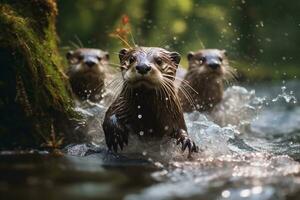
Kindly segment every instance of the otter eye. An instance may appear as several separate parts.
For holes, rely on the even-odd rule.
[[[71,57],[73,58],[69,59],[69,62],[72,64],[78,64],[81,59],[78,57]]]
[[[163,62],[161,58],[158,57],[156,58],[155,59],[156,64],[160,66],[160,64],[161,66]]]
[[[132,64],[136,61],[136,58],[133,56],[132,55],[129,59],[129,63]]]
[[[201,57],[199,60],[200,64],[203,64],[206,60],[206,58],[205,57]]]
[[[197,64],[201,65],[202,64],[205,62],[206,58],[204,57],[200,57],[200,58],[196,60]]]
[[[82,55],[80,55],[76,58],[79,60],[83,60],[84,56]]]
[[[101,61],[103,59],[99,56],[97,56],[98,61]]]
[[[222,57],[218,57],[221,62],[223,61],[223,58]]]

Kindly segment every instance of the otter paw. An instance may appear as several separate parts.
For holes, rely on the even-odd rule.
[[[107,146],[109,150],[114,150],[112,151],[117,152],[119,148],[122,150],[123,150],[124,145],[128,145],[128,133],[126,129],[118,122],[113,117],[112,120],[107,121],[103,124],[103,128],[105,133],[105,138]]]
[[[113,132],[111,135],[106,138],[106,142],[109,150],[113,150],[114,152],[118,152],[118,148],[120,148],[120,150],[123,150],[124,145],[128,145],[128,138],[126,134],[117,132]]]
[[[176,135],[175,136],[176,140],[177,138],[177,145],[181,144],[182,146],[182,151],[185,151],[187,148],[189,152],[189,156],[192,152],[199,152],[199,147],[193,142],[191,138],[189,138],[186,132],[182,129],[180,129]]]

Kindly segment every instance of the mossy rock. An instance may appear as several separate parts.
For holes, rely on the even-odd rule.
[[[57,43],[58,41],[55,26],[55,21],[57,13],[56,0],[30,0],[26,1],[12,0],[5,0],[0,3],[0,62],[1,66],[0,79],[1,96],[0,97],[0,110],[1,114],[0,125],[0,148],[21,147],[39,147],[42,143],[49,142],[53,126],[56,134],[61,133],[60,137],[64,137],[66,142],[77,138],[71,132],[73,123],[81,118],[73,109],[74,105],[69,91],[67,85],[67,81],[61,69],[62,59],[59,54]]]

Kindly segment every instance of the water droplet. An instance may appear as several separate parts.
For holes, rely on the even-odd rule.
[[[240,196],[246,198],[244,197],[249,197],[251,192],[249,189],[245,189],[240,192]]]
[[[253,194],[260,194],[262,191],[262,187],[260,186],[256,186],[251,189]]]
[[[153,133],[153,129],[149,129],[149,132],[152,133]]]
[[[140,136],[143,136],[144,134],[143,130],[142,132],[141,130],[139,133]]]
[[[164,99],[167,101],[170,99],[167,97]]]
[[[139,109],[142,107],[139,105],[136,107]]]
[[[142,115],[140,113],[138,116],[138,119],[141,119],[142,117]]]
[[[221,195],[222,195],[223,198],[228,198],[230,195],[230,191],[228,190],[224,190]]]
[[[165,125],[164,130],[168,130],[169,128],[170,127],[166,126]]]
[[[269,42],[273,41],[269,38],[264,39],[268,42]]]
[[[263,21],[260,21],[260,26],[263,27],[264,27],[264,25]]]
[[[162,168],[164,167],[163,164],[159,163],[161,162],[156,162],[153,164],[157,167]]]

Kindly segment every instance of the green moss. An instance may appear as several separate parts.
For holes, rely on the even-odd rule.
[[[0,27],[3,27],[0,33],[0,50],[12,58],[1,64],[7,68],[1,69],[2,73],[11,75],[10,80],[14,75],[14,82],[5,86],[8,91],[13,90],[8,98],[5,106],[20,106],[21,110],[24,116],[15,117],[10,124],[17,123],[22,124],[24,120],[28,121],[21,132],[25,135],[33,135],[36,141],[32,143],[38,144],[42,143],[50,134],[53,121],[56,129],[65,132],[64,137],[67,137],[66,132],[71,123],[70,119],[78,119],[79,117],[77,113],[73,111],[73,103],[69,92],[66,88],[66,82],[60,68],[62,61],[57,48],[57,37],[55,27],[55,18],[57,14],[56,4],[54,0],[42,0],[16,1],[10,0],[0,4]],[[7,130],[14,130],[4,124],[0,124],[0,128]],[[10,76],[2,76],[0,82],[12,82],[6,78]],[[10,145],[0,143],[0,147]],[[3,135],[0,131],[0,140]],[[9,132],[5,134],[18,134]],[[1,97],[2,100],[7,97]],[[10,113],[1,113],[3,115]],[[16,101],[13,101],[15,97]]]

